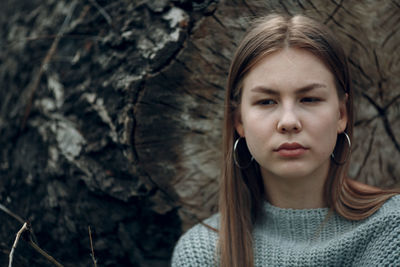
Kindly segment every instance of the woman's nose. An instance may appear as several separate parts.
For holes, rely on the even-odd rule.
[[[299,117],[299,113],[298,115],[296,111],[292,106],[290,107],[282,107],[282,111],[280,115],[279,116],[279,120],[277,126],[277,130],[282,133],[287,133],[292,132],[296,133],[300,131],[301,131],[302,127]]]

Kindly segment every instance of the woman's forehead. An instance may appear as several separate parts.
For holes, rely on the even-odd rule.
[[[318,57],[303,49],[293,48],[288,48],[274,52],[264,57],[254,66],[249,71],[245,76],[243,80],[243,89],[247,88],[264,87],[276,90],[278,90],[282,87],[287,88],[289,87],[299,89],[310,86],[312,84],[318,84],[322,86],[334,87],[334,77],[332,73]]]

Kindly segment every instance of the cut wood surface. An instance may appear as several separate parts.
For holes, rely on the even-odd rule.
[[[91,266],[92,262],[87,227],[92,226],[93,249],[99,266],[168,266],[173,247],[180,234],[198,221],[217,211],[218,179],[220,174],[221,140],[225,85],[231,59],[238,44],[254,17],[276,12],[293,14],[302,13],[326,24],[335,32],[348,54],[355,91],[356,121],[350,176],[367,183],[387,187],[399,186],[400,166],[397,162],[400,155],[400,65],[398,48],[400,40],[400,3],[393,1],[322,0],[264,1],[163,0],[149,1],[108,0],[73,1],[5,0],[0,5],[0,203],[30,222],[40,245],[55,258],[67,266]],[[0,213],[0,244],[0,264],[5,264],[20,223],[5,213]],[[48,265],[21,241],[14,253],[14,264],[34,266]]]

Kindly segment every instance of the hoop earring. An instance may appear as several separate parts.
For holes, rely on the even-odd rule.
[[[334,153],[332,151],[331,157],[334,163],[336,163],[338,165],[342,165],[346,163],[349,157],[351,150],[351,143],[350,138],[346,132],[343,132],[344,136],[345,135],[348,145],[349,148],[348,149],[349,152],[348,152],[346,157],[344,161],[342,162],[340,162],[336,161]]]
[[[239,164],[238,159],[238,153],[237,148],[240,140],[245,140],[245,138],[243,137],[239,137],[235,142],[234,144],[233,155],[234,162],[237,167],[241,169],[245,169],[249,167],[253,161],[254,159],[253,155],[250,160],[246,165],[242,166]]]

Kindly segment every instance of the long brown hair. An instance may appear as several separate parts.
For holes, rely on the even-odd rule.
[[[258,163],[254,162],[247,168],[240,168],[235,165],[233,157],[233,146],[235,141],[239,136],[234,127],[234,121],[239,109],[242,91],[242,81],[251,68],[267,55],[287,47],[300,48],[310,52],[322,60],[334,75],[339,99],[343,100],[347,94],[346,104],[348,119],[348,123],[345,130],[351,141],[353,132],[353,93],[346,56],[342,48],[332,33],[323,25],[311,19],[301,15],[290,17],[274,14],[257,20],[241,42],[234,56],[230,69],[225,100],[225,111],[223,135],[223,167],[220,185],[220,195],[219,210],[221,218],[220,223],[218,253],[221,266],[238,267],[244,266],[248,267],[253,266],[252,232],[254,223],[260,215],[262,202],[265,198],[264,187]],[[399,192],[394,190],[384,190],[367,186],[349,179],[346,175],[348,168],[350,150],[344,135],[339,134],[334,151],[335,161],[343,164],[331,163],[324,191],[325,202],[329,208],[345,218],[352,220],[363,220],[372,214],[389,198]],[[246,147],[238,150],[240,158],[251,159]]]

